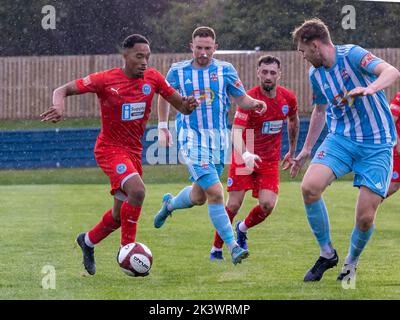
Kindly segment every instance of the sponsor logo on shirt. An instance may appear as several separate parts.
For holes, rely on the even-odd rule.
[[[142,88],[142,92],[146,95],[150,95],[151,91],[151,86],[148,84],[144,84]]]
[[[92,82],[89,74],[88,76],[84,77],[83,80],[83,85],[86,86],[90,85]]]
[[[211,104],[213,102],[215,98],[215,94],[211,89],[207,88],[206,90],[199,90],[197,89],[192,91],[190,95],[194,96],[199,104],[200,105],[206,101],[208,100]]]
[[[127,103],[122,105],[121,119],[124,121],[129,121],[143,118],[146,108],[146,103],[144,102],[141,102],[137,103]]]
[[[361,61],[361,66],[365,68],[370,62],[377,58],[377,57],[370,53],[369,53],[365,55]]]
[[[287,113],[288,115],[289,109],[288,105],[283,105],[282,108],[282,112],[286,117]]]
[[[127,168],[125,164],[121,163],[116,166],[116,171],[118,174],[122,174],[126,172]]]
[[[276,134],[281,132],[283,124],[283,120],[276,120],[274,121],[268,121],[263,123],[262,132],[264,134]]]

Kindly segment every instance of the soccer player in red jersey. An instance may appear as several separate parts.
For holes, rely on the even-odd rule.
[[[253,197],[258,198],[259,204],[252,209],[244,220],[236,223],[237,242],[242,248],[247,249],[247,230],[260,223],[271,214],[277,202],[279,189],[279,166],[283,121],[288,118],[289,151],[284,157],[282,165],[284,169],[289,168],[289,164],[295,153],[299,129],[299,121],[296,95],[282,86],[277,85],[281,75],[280,66],[280,59],[269,55],[261,57],[258,61],[257,73],[260,84],[246,93],[256,99],[264,101],[268,106],[268,111],[261,115],[252,110],[245,110],[238,107],[232,127],[233,145],[232,160],[228,176],[227,189],[229,194],[226,209],[231,222],[240,209],[247,190],[252,190]],[[216,231],[214,242],[210,256],[211,261],[223,259],[222,252],[223,241]]]
[[[393,170],[392,177],[387,196],[388,197],[397,192],[400,188],[400,90],[394,97],[390,105],[391,112],[396,126],[397,138],[397,143],[393,151]]]
[[[141,177],[142,173],[141,157],[142,147],[141,140],[151,109],[152,98],[156,92],[161,95],[182,113],[189,114],[197,107],[197,103],[193,97],[183,97],[171,87],[165,79],[157,70],[148,68],[150,53],[149,41],[141,35],[134,34],[127,37],[122,44],[122,52],[125,64],[122,68],[116,68],[91,74],[84,78],[71,81],[55,90],[53,96],[53,106],[41,115],[42,121],[49,121],[56,122],[61,119],[64,108],[64,98],[71,95],[82,94],[89,92],[96,93],[100,102],[102,125],[101,131],[97,139],[94,152],[97,163],[109,178],[111,185],[111,193],[114,197],[114,206],[106,212],[98,224],[88,232],[78,235],[77,242],[82,250],[84,267],[90,275],[95,274],[94,246],[121,226],[121,246],[135,242],[137,225],[145,195],[145,187]]]

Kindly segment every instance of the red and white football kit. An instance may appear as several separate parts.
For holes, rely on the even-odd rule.
[[[82,93],[92,92],[97,94],[101,108],[102,129],[97,139],[94,152],[98,165],[110,178],[112,195],[121,188],[126,180],[133,175],[137,174],[142,175],[141,155],[142,151],[142,145],[141,141],[151,110],[151,104],[154,94],[158,93],[165,98],[172,94],[174,90],[159,72],[154,69],[146,69],[143,78],[130,78],[125,75],[120,67],[109,70],[92,74],[84,78],[76,80],[77,89]]]
[[[390,108],[393,115],[394,116],[398,117],[396,123],[395,122],[397,135],[398,137],[400,134],[400,92],[398,92],[394,97],[390,105]],[[395,145],[393,152],[393,167],[392,182],[400,182],[400,156],[397,152],[396,146]]]
[[[265,101],[268,107],[267,112],[261,115],[253,110],[245,110],[238,107],[234,120],[234,125],[243,126],[245,129],[242,136],[248,150],[261,158],[262,162],[258,162],[260,168],[254,168],[254,172],[246,174],[245,165],[242,159],[236,159],[234,150],[232,153],[232,159],[228,176],[227,191],[253,190],[253,197],[258,198],[258,190],[265,189],[271,190],[278,195],[279,189],[279,165],[283,123],[286,118],[294,115],[297,111],[297,100],[295,94],[283,87],[278,86],[276,90],[276,97],[272,99],[264,95],[261,90],[260,85],[248,90],[247,94],[256,99]]]
[[[85,241],[87,245],[94,245],[98,243],[112,232],[121,227],[121,246],[135,242],[137,226],[142,207],[129,204],[123,191],[123,185],[131,177],[138,174],[142,176],[142,168],[141,159],[142,145],[141,141],[151,109],[151,104],[154,94],[158,93],[165,98],[171,95],[175,90],[170,86],[159,72],[153,69],[146,69],[143,78],[128,78],[120,67],[109,70],[92,74],[84,78],[76,80],[76,86],[81,93],[92,92],[97,94],[101,108],[102,126],[101,131],[97,139],[94,152],[98,165],[109,177],[111,185],[111,193],[120,200],[124,201],[120,209],[120,222],[115,220],[112,215],[112,209],[108,210],[98,224],[85,235]]]

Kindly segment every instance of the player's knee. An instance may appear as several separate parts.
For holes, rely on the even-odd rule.
[[[192,197],[191,198],[192,204],[196,206],[200,206],[204,204],[207,200],[207,198],[205,194],[204,195],[202,194],[198,194],[200,195],[195,195]]]
[[[301,189],[303,197],[306,200],[310,200],[315,198],[319,198],[321,196],[321,192],[320,188],[312,183],[308,182],[303,182],[301,185]]]
[[[227,207],[229,211],[235,215],[239,212],[241,205],[241,203],[239,202],[228,202]]]
[[[275,207],[275,201],[271,200],[266,200],[268,201],[262,201],[260,202],[260,206],[262,210],[262,211],[265,215],[265,217],[272,213],[272,212]]]
[[[374,217],[368,216],[364,216],[362,217],[358,217],[356,221],[357,225],[357,226],[361,231],[365,232],[369,230],[373,225],[374,221]]]
[[[128,193],[128,202],[133,205],[142,205],[144,201],[145,195],[145,189],[143,188],[144,189],[139,189]]]

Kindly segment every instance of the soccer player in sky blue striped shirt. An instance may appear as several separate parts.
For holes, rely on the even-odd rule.
[[[230,250],[233,264],[236,264],[248,256],[248,251],[238,246],[235,240],[232,227],[224,206],[224,194],[220,178],[224,165],[226,151],[231,147],[227,129],[230,104],[230,96],[234,97],[237,104],[244,109],[260,109],[260,112],[265,112],[266,106],[264,102],[254,99],[247,95],[234,67],[230,63],[214,59],[213,54],[217,48],[214,29],[207,27],[200,27],[193,31],[191,49],[193,53],[193,59],[176,63],[172,65],[166,77],[171,86],[176,89],[184,96],[193,95],[197,100],[199,105],[189,117],[178,112],[176,119],[176,126],[178,137],[178,147],[190,174],[190,178],[193,184],[183,189],[174,197],[170,194],[165,194],[163,198],[163,205],[154,220],[155,227],[160,228],[173,210],[189,208],[195,205],[202,205],[208,200],[208,213],[214,226]],[[168,108],[166,101],[159,98],[159,136],[170,136],[167,128]]]
[[[325,124],[325,117],[329,133],[317,151],[302,181],[302,192],[309,224],[320,246],[320,256],[316,263],[305,275],[304,281],[319,281],[326,270],[337,265],[338,255],[331,242],[328,213],[322,197],[323,191],[336,179],[350,172],[354,172],[354,186],[360,188],[355,213],[355,225],[351,236],[348,254],[337,279],[348,281],[355,279],[355,273],[360,255],[367,243],[374,229],[374,221],[378,206],[387,193],[392,171],[392,158],[393,146],[396,140],[395,127],[383,89],[389,86],[400,77],[399,71],[391,65],[364,49],[356,45],[333,45],[327,26],[320,19],[312,19],[305,22],[292,33],[294,41],[305,60],[312,64],[309,75],[312,88],[314,109],[311,116],[309,131],[302,150],[292,164],[291,174],[294,178],[310,155],[311,151]]]

